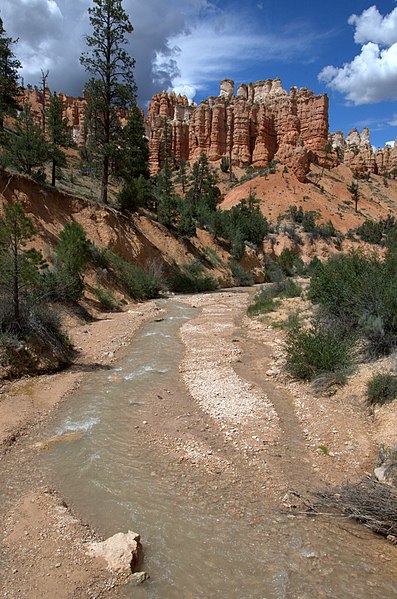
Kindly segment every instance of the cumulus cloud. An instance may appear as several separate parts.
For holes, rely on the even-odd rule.
[[[154,68],[158,82],[166,88],[162,75],[166,74],[170,83],[169,87],[179,92],[184,91],[192,99],[197,93],[207,89],[211,83],[219,81],[232,73],[236,75],[245,71],[254,64],[265,65],[275,61],[292,61],[299,57],[303,60],[317,38],[305,25],[299,23],[292,28],[286,25],[282,31],[265,31],[255,23],[215,8],[210,16],[203,15],[186,30],[169,39],[165,50],[156,53]]]
[[[319,80],[325,82],[328,87],[341,93],[350,101],[356,105],[370,104],[386,100],[397,100],[397,8],[384,17],[380,14],[376,6],[372,6],[360,15],[352,15],[348,22],[355,27],[354,40],[358,43],[363,44],[360,53],[350,62],[345,64],[341,67],[327,66],[319,73]]]
[[[0,15],[3,20],[7,34],[20,40],[13,50],[24,66],[21,73],[25,81],[34,85],[39,83],[41,69],[50,69],[49,83],[50,87],[74,95],[81,95],[87,76],[79,62],[80,54],[86,50],[84,36],[91,31],[87,10],[92,4],[92,0],[1,0]],[[210,13],[213,5],[207,0],[168,0],[164,2],[160,0],[124,0],[123,5],[134,27],[134,31],[130,38],[128,49],[130,53],[136,60],[135,73],[141,104],[145,104],[158,89],[158,81],[151,70],[157,53],[167,53],[169,39],[188,29],[189,21],[202,13]],[[167,64],[162,75],[165,87],[169,87],[176,72]]]
[[[364,44],[368,42],[378,43],[382,45],[389,46],[397,42],[397,7],[389,14],[383,17],[375,5],[365,10],[358,16],[354,14],[348,19],[348,23],[356,26],[354,37],[355,42],[359,44]]]
[[[174,88],[192,98],[201,90],[207,91],[208,85],[227,76],[233,76],[253,65],[268,64],[276,60],[304,61],[313,54],[314,42],[321,38],[302,23],[284,27],[276,31],[267,24],[261,26],[258,19],[263,2],[249,6],[242,4],[239,11],[219,7],[221,3],[205,0],[123,0],[123,5],[134,27],[128,46],[129,53],[136,59],[135,74],[140,104],[144,106],[153,94],[164,89]],[[48,82],[52,89],[75,95],[81,95],[87,76],[79,62],[80,55],[86,49],[84,38],[91,30],[87,11],[93,0],[0,0],[0,12],[7,34],[20,40],[14,51],[23,64],[22,75],[26,84],[39,84],[42,69],[50,71]]]

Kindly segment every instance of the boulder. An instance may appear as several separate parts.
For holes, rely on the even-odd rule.
[[[86,554],[91,557],[101,558],[105,560],[108,568],[111,572],[121,574],[130,574],[138,568],[141,562],[143,553],[140,539],[140,535],[129,530],[127,533],[118,533],[102,542],[93,542],[88,544]]]

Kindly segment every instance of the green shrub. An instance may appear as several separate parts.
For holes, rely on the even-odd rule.
[[[223,156],[221,160],[220,167],[222,172],[225,173],[229,172],[230,165],[230,161],[228,157],[224,156]]]
[[[237,262],[231,259],[228,264],[233,276],[234,280],[234,284],[237,286],[252,286],[254,283],[253,275],[249,272],[245,271],[243,267]]]
[[[171,290],[180,293],[198,293],[208,291],[215,291],[218,287],[218,283],[212,276],[204,273],[202,265],[198,262],[194,262],[190,264],[184,264],[180,266],[174,264],[173,271],[169,279],[169,285]]]
[[[397,375],[390,373],[380,373],[375,375],[368,381],[366,391],[367,398],[370,404],[384,404],[393,401],[397,396]]]
[[[276,260],[267,255],[265,257],[265,273],[264,271],[266,282],[274,283],[283,281],[285,279],[285,275],[278,262],[276,258]]]
[[[253,316],[261,314],[265,314],[277,310],[279,302],[275,301],[274,298],[277,292],[274,287],[263,287],[256,295],[252,304],[248,308],[247,313],[249,316]]]
[[[384,223],[381,221],[377,222],[369,219],[366,219],[357,229],[357,233],[363,241],[373,244],[380,244],[382,240],[383,236],[384,228]]]
[[[309,381],[321,373],[344,370],[352,364],[352,356],[353,342],[351,337],[343,336],[338,328],[326,326],[315,320],[307,329],[301,327],[289,330],[286,340],[286,368],[289,373],[296,378]]]
[[[288,248],[284,248],[278,258],[278,263],[283,272],[287,276],[292,276],[294,273],[294,262],[296,257],[294,253]]]
[[[84,290],[84,286],[82,278],[78,272],[74,272],[61,266],[57,266],[54,268],[48,269],[43,272],[40,280],[42,293],[45,298],[50,299],[56,302],[73,303],[78,301],[81,297]]]
[[[109,249],[99,249],[93,246],[91,250],[91,256],[94,262],[98,267],[111,270],[116,280],[127,295],[133,299],[140,300],[144,300],[157,297],[159,293],[164,287],[164,277],[161,265],[152,263],[145,269],[126,260],[121,256]]]
[[[100,308],[104,311],[114,311],[120,308],[114,296],[113,291],[109,289],[97,288],[93,288],[92,290],[94,294],[100,305]]]
[[[340,327],[345,331],[357,333],[367,341],[369,354],[376,355],[388,353],[397,345],[397,263],[395,253],[390,250],[383,261],[377,256],[367,256],[359,252],[353,252],[347,255],[340,255],[331,257],[328,262],[318,265],[312,277],[309,290],[309,298],[320,305],[320,314],[337,321]]]
[[[16,331],[14,326],[11,297],[7,294],[2,294],[0,298],[0,328],[1,346],[13,352],[22,345],[35,346],[40,354],[40,347],[46,352],[50,351],[62,364],[69,364],[72,354],[70,341],[63,331],[58,313],[49,305],[32,296],[21,296],[20,308],[21,312],[21,325]],[[15,358],[18,359],[18,353]]]
[[[280,290],[280,294],[282,297],[289,298],[300,297],[302,294],[302,288],[294,281],[290,279],[287,279],[282,285],[282,289]]]

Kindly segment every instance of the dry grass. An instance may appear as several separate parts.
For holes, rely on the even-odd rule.
[[[390,535],[397,536],[397,491],[388,485],[369,479],[356,484],[347,485],[343,487],[329,491],[321,493],[317,495],[321,502],[321,512],[325,508],[337,509],[345,515],[362,523],[376,533],[386,536]],[[316,505],[314,513],[320,508]]]

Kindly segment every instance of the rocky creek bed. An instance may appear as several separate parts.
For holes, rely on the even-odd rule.
[[[96,353],[104,358],[103,366],[79,379],[81,386],[45,423],[29,429],[2,459],[2,518],[5,526],[1,557],[5,566],[0,597],[142,597],[149,598],[206,597],[255,598],[298,597],[302,598],[396,597],[396,549],[360,526],[341,518],[308,519],[298,500],[329,484],[362,477],[375,453],[375,445],[365,425],[365,416],[327,401],[312,402],[303,391],[280,377],[281,341],[276,331],[244,316],[251,291],[237,290],[172,299],[159,304],[164,320],[160,321],[153,306],[137,310],[133,322],[150,319],[129,344],[128,316],[117,315],[97,326]],[[152,577],[137,588],[121,586],[96,560],[85,555],[85,543],[131,528],[141,533],[145,552],[145,566]],[[332,455],[327,457],[317,452],[326,421],[334,440]],[[66,433],[77,433],[56,443],[46,443],[46,439]],[[80,332],[81,348],[91,334]],[[358,448],[352,457],[351,438]]]

